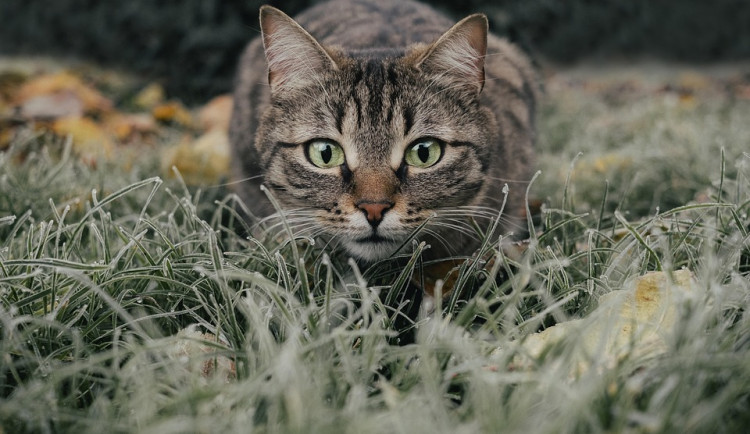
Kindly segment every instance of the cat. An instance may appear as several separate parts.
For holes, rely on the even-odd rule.
[[[366,265],[389,257],[420,227],[415,237],[431,245],[426,254],[429,259],[471,254],[479,243],[467,217],[483,222],[497,216],[504,199],[504,184],[510,186],[503,214],[504,230],[518,230],[533,159],[535,107],[539,92],[537,79],[529,60],[512,43],[488,33],[488,20],[482,13],[469,16],[454,25],[450,19],[426,5],[408,0],[333,0],[314,6],[293,19],[277,9],[264,5],[260,11],[261,36],[250,42],[240,59],[234,94],[234,110],[230,127],[234,176],[238,179],[238,194],[258,218],[267,218],[277,212],[260,188],[262,183],[278,201],[289,224],[302,233],[325,237],[343,247],[349,255]]]

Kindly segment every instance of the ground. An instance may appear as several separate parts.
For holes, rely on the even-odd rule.
[[[501,249],[495,233],[470,261],[459,261],[451,279],[455,292],[411,325],[401,317],[400,297],[423,265],[417,253],[366,271],[310,240],[293,236],[250,238],[226,181],[226,98],[190,108],[165,96],[159,85],[87,65],[35,59],[0,60],[0,382],[0,432],[504,432],[638,431],[643,432],[739,432],[750,423],[750,282],[750,154],[750,65],[738,64],[695,66],[646,62],[568,67],[544,66],[545,98],[540,107],[537,163],[540,173],[528,190],[531,199],[543,203],[529,242]],[[394,325],[413,327],[416,343],[400,344]]]

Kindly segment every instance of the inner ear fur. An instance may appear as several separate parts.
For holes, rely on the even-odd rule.
[[[260,23],[263,45],[268,65],[268,80],[272,92],[285,88],[295,88],[307,85],[316,80],[320,74],[328,70],[338,70],[337,64],[320,44],[304,29],[294,20],[278,9],[267,5],[260,8]]]
[[[456,24],[426,49],[424,53],[417,61],[415,66],[422,71],[442,77],[472,87],[479,93],[483,88],[485,76],[484,63],[487,47],[488,22],[486,16],[482,14],[475,14],[467,17]]]

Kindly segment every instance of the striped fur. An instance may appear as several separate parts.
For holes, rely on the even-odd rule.
[[[241,59],[235,91],[235,107],[230,132],[233,149],[234,174],[239,180],[238,193],[261,219],[275,213],[259,188],[261,182],[270,188],[282,206],[289,222],[303,232],[328,238],[346,248],[355,258],[368,262],[388,257],[420,224],[429,221],[418,237],[428,240],[432,257],[468,254],[476,243],[464,217],[468,215],[481,220],[496,213],[503,200],[502,187],[507,183],[511,189],[505,213],[506,230],[514,230],[513,221],[520,214],[533,156],[534,116],[537,87],[535,77],[527,59],[511,44],[486,32],[486,17],[475,14],[452,27],[449,20],[429,7],[409,0],[333,0],[316,6],[297,17],[296,23],[276,9],[265,7],[261,13],[262,37],[250,43]],[[339,144],[347,157],[344,165],[324,170],[312,164],[304,149],[312,139],[329,139]],[[435,165],[424,169],[404,164],[405,151],[422,138],[436,138],[442,145],[443,155]],[[371,221],[375,207],[378,221]]]

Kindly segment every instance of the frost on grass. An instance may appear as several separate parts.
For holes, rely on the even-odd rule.
[[[64,143],[43,134],[21,138],[0,156],[0,425],[5,432],[373,432],[740,432],[750,424],[750,318],[747,307],[750,302],[750,161],[746,155],[748,103],[741,98],[683,107],[665,90],[628,105],[600,100],[599,93],[552,93],[542,121],[542,175],[530,191],[545,202],[532,239],[512,252],[502,248],[500,233],[488,237],[476,257],[450,266],[450,295],[435,290],[434,306],[407,319],[408,291],[426,267],[417,251],[405,248],[404,257],[361,271],[333,248],[285,232],[255,239],[235,196],[220,187],[188,188],[178,179],[155,179],[160,164],[137,166],[133,173],[115,165],[82,165]],[[398,345],[400,327],[413,331],[414,344]],[[617,154],[631,157],[620,165]]]

